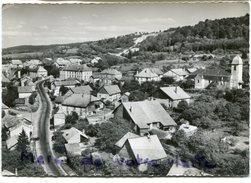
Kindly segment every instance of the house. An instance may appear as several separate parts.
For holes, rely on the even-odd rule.
[[[75,93],[64,99],[64,101],[62,103],[62,108],[65,114],[71,114],[74,110],[80,117],[84,117],[84,118],[90,115],[92,115],[96,113],[96,110],[103,108],[103,103],[96,97],[92,95],[88,94],[75,94]]]
[[[16,107],[20,107],[25,106],[27,101],[26,100],[25,98],[17,98],[19,99],[15,99],[15,105]]]
[[[183,130],[185,134],[187,137],[191,136],[196,132],[198,128],[195,126],[187,124],[182,124],[182,126],[181,124],[178,130],[178,131]]]
[[[122,148],[128,139],[140,137],[139,135],[129,132],[127,132],[122,138],[115,143],[115,146],[120,149]]]
[[[53,112],[53,117],[54,125],[55,129],[57,129],[65,124],[65,113],[63,111],[62,107],[57,107]]]
[[[105,101],[109,100],[110,101],[114,101],[119,100],[120,96],[121,96],[121,92],[120,88],[116,85],[105,85],[98,91],[97,96],[99,99],[103,99]]]
[[[151,81],[160,81],[163,75],[163,73],[160,69],[156,68],[146,68],[144,69],[140,72],[137,71],[136,75],[134,76],[136,81],[138,81],[140,85],[141,84],[148,81],[150,82]]]
[[[38,67],[30,68],[29,71],[29,75],[31,78],[42,77],[47,77],[48,75],[47,69],[46,71],[42,66],[40,66]]]
[[[6,77],[5,76],[2,72],[2,79],[1,77],[2,81],[2,86],[5,87],[10,83],[10,80]]]
[[[9,108],[8,106],[3,103],[2,104],[2,111],[6,112],[4,113],[7,114],[8,114]]]
[[[72,63],[70,64],[77,65],[81,65],[82,61],[81,59],[75,58],[71,58],[68,60]]]
[[[82,148],[81,150],[80,143],[68,143],[66,144],[65,145],[65,146],[67,157],[81,156]]]
[[[238,88],[236,89],[242,88],[243,81],[242,79],[243,63],[241,57],[238,55],[233,58],[231,65],[231,73],[228,72],[222,69],[218,68],[212,69],[214,68],[199,69],[193,73],[192,72],[189,76],[190,79],[194,79],[195,87],[195,89],[206,89],[212,87],[216,87],[220,89],[224,89],[228,88],[232,89],[233,88]]]
[[[68,92],[63,96],[66,97],[67,97],[75,93],[76,94],[92,94],[90,93],[94,90],[88,85],[83,85],[85,86],[79,86],[71,88],[69,88]]]
[[[131,125],[131,127],[136,133],[140,135],[144,135],[146,133],[152,128],[158,128],[167,131],[174,132],[175,130],[176,123],[164,109],[159,102],[155,101],[140,101],[136,102],[124,102],[119,105],[113,112],[114,114],[114,118],[121,118],[125,119],[129,121]]]
[[[64,86],[68,88],[72,88],[76,86],[77,84],[81,84],[80,83],[77,79],[73,78],[69,78],[65,80],[55,80],[51,82],[51,88],[54,92],[55,97],[56,96],[60,95],[60,87],[63,86]]]
[[[101,60],[102,62],[102,58],[101,57],[97,57],[97,56],[93,58],[90,62],[93,66],[94,65],[100,62]]]
[[[189,74],[194,72],[198,69],[196,68],[186,68],[186,70]]]
[[[31,95],[34,90],[35,92],[34,87],[30,86],[21,86],[19,87],[18,88],[18,94],[19,98],[27,98],[31,96],[29,95]]]
[[[123,94],[120,99],[121,102],[128,102],[129,100],[130,92],[127,92]]]
[[[101,75],[100,77],[101,74],[97,72],[93,72],[91,77],[89,78],[89,82],[94,84],[100,81]]]
[[[48,75],[48,73],[46,69],[45,69],[41,66],[39,66],[37,72],[37,77],[47,77]]]
[[[15,176],[15,174],[7,170],[3,170],[1,174],[3,176]]]
[[[24,67],[29,68],[34,68],[42,65],[42,62],[41,61],[36,59],[34,59],[24,62],[23,66],[24,64]]]
[[[23,64],[21,60],[12,60],[11,63],[11,67],[14,68],[23,68]]]
[[[164,76],[165,77],[171,77],[176,81],[184,80],[186,77],[187,76],[189,75],[189,72],[186,71],[186,69],[179,68],[177,69],[172,69],[165,73]]]
[[[106,69],[102,71],[99,76],[100,78],[100,82],[106,85],[108,85],[112,84],[113,81],[117,80],[121,80],[122,76],[122,73],[118,71],[115,69]]]
[[[167,175],[168,176],[192,176],[190,177],[195,176],[213,176],[210,174],[206,173],[202,170],[200,170],[192,166],[190,162],[178,160],[177,159],[175,163],[173,163],[173,164]]]
[[[191,97],[191,96],[188,95],[183,89],[178,86],[173,86],[171,87],[161,87],[151,95],[155,101],[156,100],[159,101],[159,102],[164,104],[168,107],[177,107],[178,103],[183,100],[185,100],[189,105]]]
[[[60,71],[60,79],[63,80],[67,79],[68,78],[76,78],[83,81],[89,81],[90,76],[91,78],[92,73],[92,69],[88,67],[85,65],[69,65],[65,67]]]
[[[65,67],[71,64],[72,63],[68,60],[61,58],[57,58],[57,59],[54,64],[57,66],[55,67],[61,68]]]
[[[9,115],[5,115],[3,119],[2,120],[2,124],[7,130],[8,139],[6,141],[7,150],[8,149],[12,150],[16,148],[15,147],[18,141],[18,137],[23,130],[26,134],[29,140],[31,136],[33,130],[31,121],[30,121],[25,118],[14,116]]]
[[[157,136],[158,135],[147,135],[149,136],[136,137],[132,138],[128,138],[124,144],[122,149],[118,152],[119,157],[124,159],[125,160],[131,160],[137,163],[138,165],[145,164],[158,163],[156,162],[164,159],[167,158],[167,155]]]
[[[89,138],[88,138],[87,134],[86,136],[85,134],[74,127],[72,127],[72,128],[64,130],[62,130],[63,134],[62,135],[64,139],[65,139],[68,144],[72,144],[76,143],[87,142]]]

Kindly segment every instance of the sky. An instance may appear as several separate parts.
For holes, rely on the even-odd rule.
[[[159,3],[137,4],[134,3],[130,4],[67,4],[61,5],[57,4],[51,5],[33,5],[25,4],[5,5],[2,9],[2,47],[4,48],[21,45],[42,45],[81,42],[97,40],[137,32],[150,32],[154,31],[165,30],[171,27],[175,27],[187,25],[193,25],[206,19],[213,19],[242,16],[249,12],[249,7],[247,3],[192,3],[188,4],[184,3]]]

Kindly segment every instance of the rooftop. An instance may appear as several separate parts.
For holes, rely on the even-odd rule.
[[[87,140],[88,138],[89,137],[82,132],[74,127],[72,127],[72,128],[64,130],[62,130],[63,134],[62,134],[65,140],[68,141],[73,137],[76,135],[80,135],[86,138]]]
[[[189,74],[187,71],[181,68],[177,68],[179,69],[171,69],[170,71],[180,76],[185,76]]]
[[[140,101],[136,102],[125,102],[120,105],[123,105],[127,112],[135,123],[141,128],[148,128],[151,123],[155,122],[159,122],[164,126],[166,126],[177,125],[173,119],[171,117],[164,109],[159,102],[155,101]]]
[[[69,65],[65,67],[64,66],[63,71],[69,71],[80,72],[87,71],[91,71],[93,70],[85,65]]]
[[[140,163],[144,163],[143,161],[147,159],[149,161],[162,159],[167,157],[167,156],[157,136],[158,135],[152,135],[150,136],[143,136],[141,137],[128,139],[128,142],[131,148],[134,158],[138,158],[136,157],[142,158],[142,162]]]
[[[158,74],[152,71],[152,69],[148,68],[143,69],[141,72],[140,72],[135,75],[135,77],[140,77],[147,78],[158,77]]]
[[[106,69],[102,71],[101,74],[115,75],[121,75],[123,74],[115,69]]]
[[[238,65],[242,65],[243,63],[243,62],[240,56],[238,55],[236,55],[233,59],[232,63],[230,64]]]
[[[88,94],[75,94],[75,93],[64,99],[64,100],[61,105],[83,108],[87,107],[91,102],[100,101],[98,98],[92,95]]]
[[[127,132],[120,140],[115,143],[115,147],[116,146],[120,148],[122,148],[127,140],[131,138],[135,138],[140,136],[130,132]]]
[[[121,92],[120,88],[116,85],[106,85],[101,88],[104,88],[106,92],[110,95],[113,95]]]
[[[92,93],[90,92],[94,90],[88,85],[83,85],[85,86],[73,87],[75,88],[71,88],[69,89],[73,91],[72,92],[77,94],[88,93]]]
[[[29,86],[22,86],[18,87],[18,93],[31,93],[35,90],[32,89],[35,87]]]
[[[162,91],[173,100],[178,100],[187,99],[191,98],[183,89],[178,86],[175,86],[171,87],[161,87],[160,90]]]

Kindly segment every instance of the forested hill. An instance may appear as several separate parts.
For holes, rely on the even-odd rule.
[[[140,47],[142,51],[155,51],[159,52],[164,51],[174,51],[181,52],[190,50],[197,51],[212,51],[218,48],[223,49],[241,49],[249,47],[249,13],[244,16],[235,18],[225,18],[221,19],[209,20],[202,21],[197,24],[193,26],[187,26],[175,28],[171,28],[160,33],[154,37],[150,37],[141,43],[141,47]]]

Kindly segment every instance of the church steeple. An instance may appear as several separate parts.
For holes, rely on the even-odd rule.
[[[231,73],[230,86],[231,90],[233,88],[242,88],[242,82],[243,84],[242,77],[243,67],[243,63],[241,57],[238,55],[236,55],[233,59],[232,63],[231,64]]]

